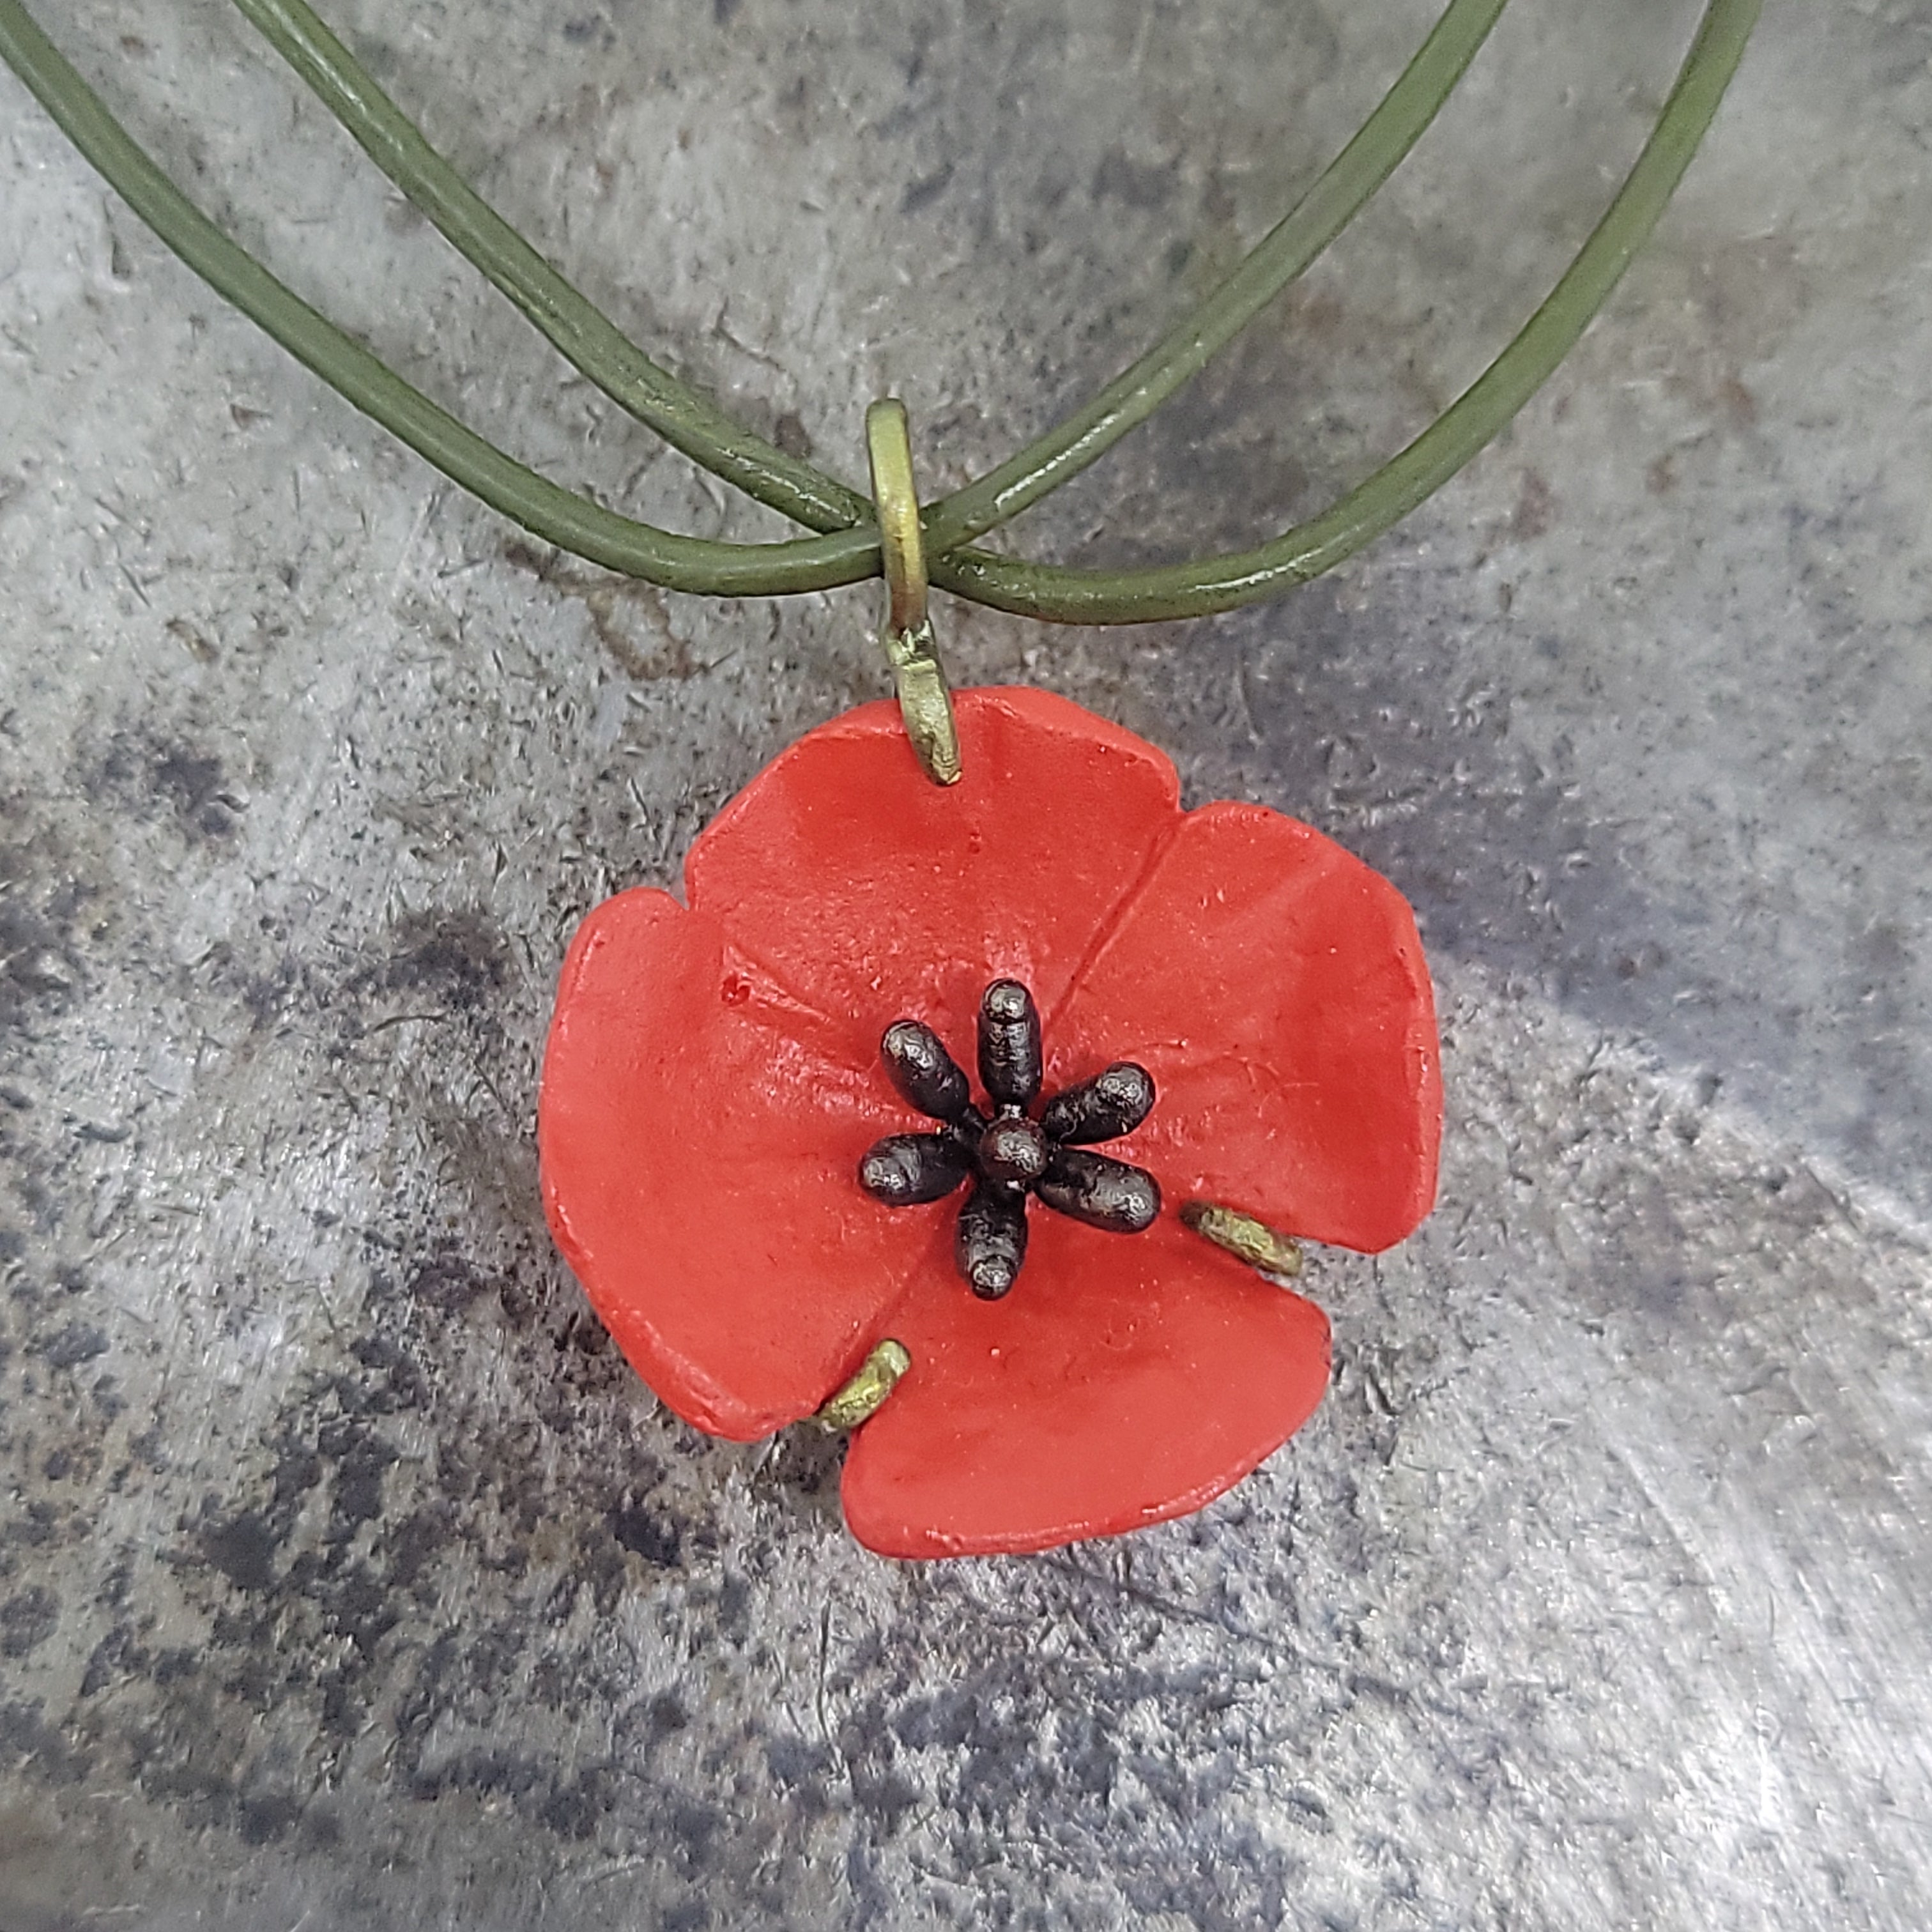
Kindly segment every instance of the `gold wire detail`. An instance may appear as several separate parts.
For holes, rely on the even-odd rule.
[[[1180,1219],[1190,1229],[1260,1271],[1270,1275],[1291,1278],[1299,1274],[1304,1264],[1300,1244],[1251,1216],[1218,1203],[1190,1200],[1179,1210]]]
[[[905,729],[926,774],[935,783],[949,786],[961,776],[960,754],[950,691],[927,608],[928,580],[920,508],[914,482],[907,410],[900,400],[885,398],[869,406],[866,418],[866,436],[888,597],[887,614],[881,641],[892,669]]]
[[[814,1419],[828,1431],[848,1431],[857,1427],[878,1410],[910,1366],[911,1359],[907,1349],[897,1340],[888,1338],[877,1344],[858,1371],[819,1408]]]

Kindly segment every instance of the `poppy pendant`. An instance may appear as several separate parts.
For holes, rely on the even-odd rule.
[[[669,1408],[704,1432],[748,1442],[817,1413],[890,1339],[897,1385],[850,1438],[842,1491],[848,1527],[870,1549],[903,1558],[1037,1550],[1187,1514],[1226,1491],[1285,1442],[1316,1407],[1329,1376],[1328,1324],[1318,1309],[1196,1233],[1199,1201],[1228,1204],[1296,1238],[1376,1252],[1408,1235],[1433,1204],[1442,1102],[1431,987],[1411,913],[1391,884],[1315,830],[1264,808],[1220,801],[1183,812],[1174,767],[1155,747],[1059,698],[1028,688],[982,688],[955,694],[964,778],[941,789],[921,773],[893,702],[865,705],[804,736],[757,776],[696,839],[686,863],[684,903],[655,889],[625,891],[589,914],[566,956],[542,1078],[538,1130],[544,1204],[556,1243],[625,1354]],[[955,1051],[982,1076],[976,1098]]]

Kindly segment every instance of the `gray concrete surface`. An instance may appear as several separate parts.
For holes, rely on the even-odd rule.
[[[1730,110],[1612,310],[1508,439],[1403,529],[1337,577],[1270,610],[1131,634],[1049,632],[951,608],[941,614],[964,681],[1026,677],[1141,730],[1174,752],[1195,796],[1232,794],[1310,816],[1388,870],[1419,907],[1443,991],[1451,1107],[1442,1207],[1404,1250],[1373,1262],[1324,1256],[1312,1288],[1339,1341],[1333,1399],[1257,1478],[1192,1522],[1029,1562],[882,1564],[851,1546],[837,1521],[835,1458],[815,1442],[704,1443],[655,1409],[550,1253],[532,1190],[533,1079],[554,966],[575,919],[613,886],[671,877],[694,829],[766,757],[810,723],[881,688],[866,593],[721,608],[616,584],[539,554],[387,443],[223,310],[118,207],[8,80],[0,80],[0,1927],[1798,1928],[1918,1928],[1932,1919],[1932,1644],[1928,1644],[1932,20],[1922,4],[1773,4]],[[1424,28],[1420,0],[338,7],[334,17],[474,177],[646,342],[773,430],[858,470],[862,404],[897,388],[935,484],[1000,455],[1134,352],[1324,159]],[[1517,0],[1462,100],[1334,255],[1182,404],[1032,520],[1041,552],[1100,556],[1233,542],[1304,510],[1393,446],[1480,366],[1579,239],[1631,152],[1688,32],[1688,6]],[[772,528],[630,429],[536,346],[371,173],[216,0],[44,10],[47,25],[200,200],[394,359],[552,474],[710,531]]]

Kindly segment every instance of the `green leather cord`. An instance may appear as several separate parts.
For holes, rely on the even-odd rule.
[[[614,400],[701,465],[811,529],[827,532],[866,524],[873,515],[868,498],[731,424],[709,399],[651,362],[464,182],[303,0],[236,0],[236,3],[381,170],[471,262],[515,304],[570,362]],[[983,478],[924,512],[929,550],[952,550],[1009,519],[1095,460],[1193,375],[1331,241],[1431,124],[1498,17],[1506,0],[1454,0],[1369,120],[1300,202],[1251,254],[1150,350],[1089,404]],[[852,539],[854,558],[869,542],[862,530]]]
[[[185,263],[332,388],[459,484],[537,536],[592,561],[674,589],[720,596],[753,596],[829,588],[877,574],[877,539],[857,555],[826,537],[760,546],[725,544],[677,536],[622,517],[536,474],[456,421],[293,293],[193,206],[113,118],[15,0],[0,0],[0,52],[78,148]]]
[[[712,400],[651,361],[465,183],[303,0],[235,0],[237,6],[397,187],[472,265],[506,296],[572,364],[629,413],[706,469],[812,530],[842,530],[871,520],[871,500],[734,422]]]
[[[1712,0],[1658,124],[1621,190],[1568,268],[1510,344],[1427,430],[1324,513],[1251,550],[1186,564],[1122,571],[1084,571],[976,554],[952,559],[946,587],[976,602],[1046,620],[1101,626],[1207,615],[1276,597],[1340,563],[1424,501],[1493,440],[1550,376],[1594,318],[1663,212],[1718,108],[1760,11],[1760,0]]]
[[[175,253],[316,374],[454,481],[539,537],[598,564],[676,590],[731,596],[825,589],[878,574],[880,554],[869,500],[731,422],[714,402],[651,362],[464,184],[302,0],[236,0],[396,183],[583,373],[693,460],[820,534],[782,544],[734,544],[685,537],[620,516],[536,474],[461,424],[305,303],[206,220],[139,147],[15,0],[0,0],[0,52],[77,147]],[[1660,213],[1714,113],[1756,16],[1760,0],[1712,0],[1662,117],[1624,185],[1570,268],[1508,349],[1435,424],[1326,513],[1250,551],[1191,563],[1125,572],[1068,570],[964,548],[1088,466],[1187,380],[1326,245],[1411,148],[1481,45],[1504,0],[1455,0],[1365,126],[1286,218],[1204,301],[1091,403],[994,471],[923,512],[932,580],[972,599],[1047,620],[1108,624],[1200,615],[1276,596],[1340,562],[1421,502],[1504,428],[1582,333]]]

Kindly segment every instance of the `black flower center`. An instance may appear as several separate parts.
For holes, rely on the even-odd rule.
[[[888,1207],[936,1202],[970,1179],[970,1190],[960,1210],[955,1251],[960,1271],[976,1295],[996,1300],[1011,1289],[1026,1254],[1028,1198],[1109,1232],[1137,1233],[1150,1226],[1160,1213],[1160,1193],[1154,1178],[1139,1168],[1087,1149],[1130,1132],[1146,1118],[1156,1097],[1151,1076],[1140,1065],[1122,1061],[1052,1099],[1035,1121],[1029,1114],[1040,1093],[1043,1066],[1040,1016],[1028,990],[1018,981],[1000,979],[986,988],[978,1015],[978,1066],[991,1113],[974,1106],[967,1077],[931,1028],[913,1019],[899,1019],[884,1035],[881,1058],[896,1089],[912,1107],[943,1124],[941,1132],[892,1135],[875,1143],[860,1162],[861,1184]]]

